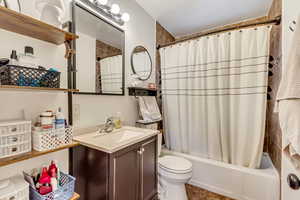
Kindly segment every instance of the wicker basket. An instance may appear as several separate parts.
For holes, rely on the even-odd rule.
[[[59,88],[60,86],[60,72],[51,71],[42,69],[38,69],[20,66],[11,65],[8,65],[0,67],[0,85],[10,85],[23,86],[38,87]]]
[[[64,145],[70,144],[72,143],[73,135],[72,127],[68,127],[70,128],[53,129],[45,131],[33,131],[33,149],[37,151],[45,151],[57,148]]]
[[[75,178],[69,175],[65,174],[61,172],[60,174],[60,178],[59,185],[60,185],[57,190],[48,194],[44,195],[39,194],[34,188],[30,187],[30,200],[67,200],[71,199],[74,193],[75,185]]]

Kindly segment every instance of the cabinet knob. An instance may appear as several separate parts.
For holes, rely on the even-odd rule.
[[[294,174],[289,174],[287,178],[288,185],[294,190],[299,190],[300,188],[300,181],[298,177]]]
[[[143,154],[143,151],[142,150],[138,150],[137,153],[141,155]]]
[[[136,152],[141,155],[142,155],[145,150],[146,149],[142,148]]]

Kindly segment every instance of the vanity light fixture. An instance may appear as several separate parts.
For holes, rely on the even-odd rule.
[[[120,10],[120,8],[118,4],[112,4],[111,8],[111,12],[116,15],[119,14]]]
[[[108,3],[108,0],[96,0],[96,4],[105,5]]]
[[[121,10],[119,5],[115,3],[110,6],[108,4],[108,0],[79,0],[83,2],[88,2],[88,4],[95,6],[98,10],[99,8],[101,12],[99,13],[105,13],[106,18],[107,16],[120,25],[124,25],[124,23],[129,21],[130,20],[130,16],[129,14],[125,12],[123,14],[119,12]]]
[[[127,13],[123,13],[121,18],[124,22],[128,22],[130,19],[130,15]]]

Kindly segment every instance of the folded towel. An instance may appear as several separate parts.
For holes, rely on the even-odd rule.
[[[294,100],[283,100],[279,102],[279,118],[280,124],[282,131],[283,137],[282,146],[283,144],[283,149],[288,158],[290,159],[296,168],[300,168],[300,99],[296,99]]]
[[[300,14],[297,21],[297,25],[294,34],[291,49],[290,48],[288,59],[286,65],[285,70],[283,70],[282,77],[279,89],[277,95],[277,100],[300,98]]]
[[[140,112],[144,121],[156,121],[161,119],[162,117],[155,97],[151,96],[142,96],[138,98],[138,100]]]

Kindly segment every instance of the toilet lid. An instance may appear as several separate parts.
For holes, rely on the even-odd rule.
[[[192,163],[189,161],[183,158],[174,156],[163,156],[161,159],[160,157],[158,162],[160,167],[170,172],[179,173],[187,173],[191,171],[192,169]]]

